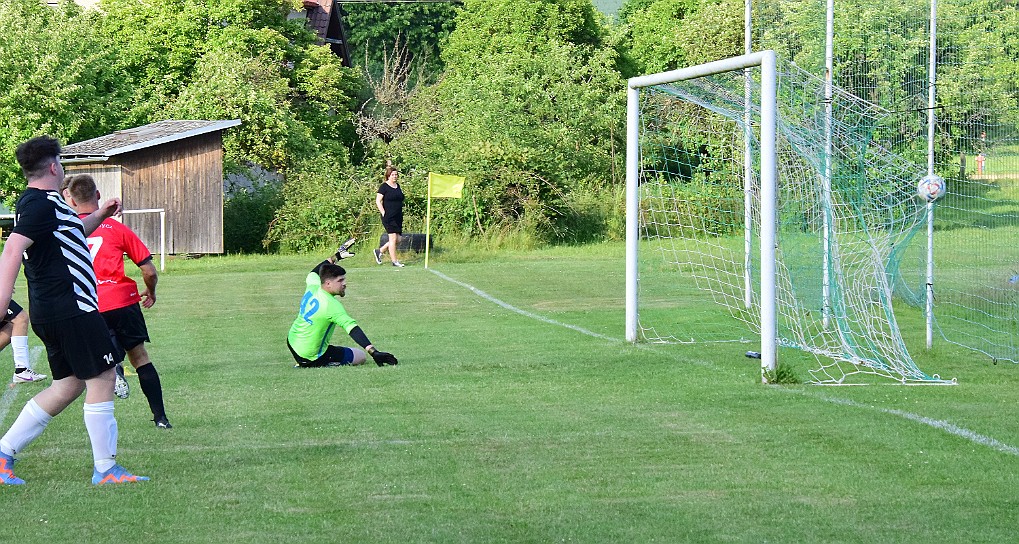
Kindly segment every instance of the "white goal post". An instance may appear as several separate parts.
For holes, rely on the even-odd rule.
[[[760,308],[760,350],[762,374],[774,371],[776,366],[777,338],[776,266],[777,178],[776,138],[777,124],[777,78],[775,51],[768,50],[662,73],[636,77],[628,80],[627,100],[626,225],[626,284],[625,288],[626,340],[634,343],[638,338],[638,246],[640,238],[639,223],[640,206],[639,197],[640,169],[640,124],[639,111],[640,89],[647,87],[757,67],[761,69],[760,109],[761,113],[760,138],[760,199],[761,203],[760,266],[761,303]]]

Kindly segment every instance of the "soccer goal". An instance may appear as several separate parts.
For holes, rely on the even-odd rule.
[[[628,89],[626,304],[626,338],[631,341],[666,342],[759,341],[763,380],[775,368],[779,347],[797,348],[814,355],[820,365],[810,373],[816,383],[839,384],[858,374],[874,374],[906,383],[951,383],[920,371],[910,356],[901,337],[892,305],[894,279],[903,246],[926,225],[925,205],[915,194],[925,169],[880,147],[871,136],[886,112],[780,60],[770,50],[678,70],[630,79]]]

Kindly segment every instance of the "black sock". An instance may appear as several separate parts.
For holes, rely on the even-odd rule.
[[[161,385],[158,373],[153,364],[149,363],[136,369],[139,380],[140,386],[147,399],[155,421],[165,416],[165,412]]]
[[[15,366],[14,372],[15,374],[20,373],[28,369],[25,367]]]

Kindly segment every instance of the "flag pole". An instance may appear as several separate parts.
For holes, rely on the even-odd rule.
[[[427,192],[426,217],[426,228],[425,257],[425,263],[424,267],[428,269],[429,257],[430,235],[430,217],[431,213],[430,209],[431,201],[431,173],[429,171],[427,185],[428,185]]]

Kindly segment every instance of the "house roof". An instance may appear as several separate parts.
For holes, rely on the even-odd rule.
[[[122,130],[100,137],[68,145],[62,148],[61,163],[104,161],[111,157],[125,153],[221,130],[240,125],[241,121],[237,119],[216,121],[204,120],[167,120],[129,129]]]
[[[328,34],[329,25],[334,3],[333,0],[305,0],[304,5],[307,16],[307,24],[308,28],[314,31],[320,39],[320,43],[329,37]]]

